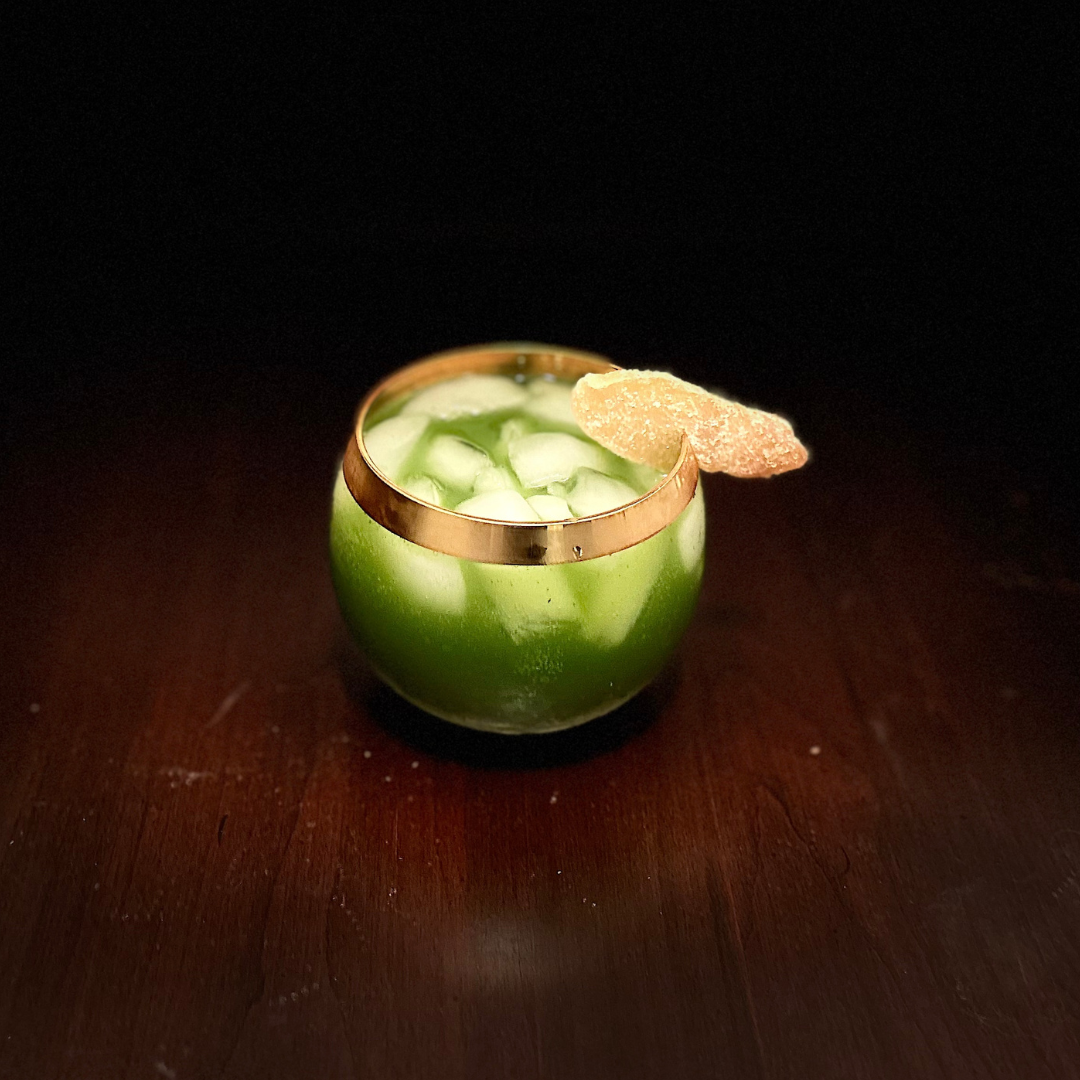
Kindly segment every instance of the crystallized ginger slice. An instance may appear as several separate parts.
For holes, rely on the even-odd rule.
[[[574,415],[583,431],[601,445],[624,457],[666,471],[675,463],[683,432],[688,437],[701,469],[747,478],[766,477],[801,467],[808,459],[807,451],[794,434],[791,425],[779,416],[732,402],[662,371],[618,370],[606,374],[586,374],[576,384],[571,398]]]

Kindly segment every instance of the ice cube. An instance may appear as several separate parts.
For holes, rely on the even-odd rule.
[[[520,417],[516,417],[503,422],[500,428],[500,442],[507,446],[514,441],[529,434],[532,429],[529,423]]]
[[[432,440],[425,457],[425,471],[435,479],[453,487],[470,489],[478,473],[486,466],[490,464],[490,460],[484,451],[460,438],[450,435],[439,435]]]
[[[556,496],[547,494],[540,494],[527,499],[527,502],[539,516],[542,521],[553,521],[569,519],[573,517],[565,500]]]
[[[467,374],[422,389],[415,394],[403,408],[402,413],[409,415],[425,414],[444,419],[451,419],[468,415],[476,415],[521,406],[528,398],[527,390],[510,379],[499,375]]]
[[[556,624],[577,620],[581,617],[581,609],[569,586],[564,566],[507,566],[477,563],[472,566],[491,599],[494,613],[513,641],[518,643],[538,634],[551,631]]]
[[[646,464],[640,463],[627,462],[639,492],[645,492],[651,489],[660,479],[664,475],[661,471]]]
[[[467,593],[465,581],[459,561],[453,557],[418,546],[390,532],[383,530],[380,545],[392,575],[394,589],[399,590],[408,602],[418,607],[452,615],[460,614],[465,610]]]
[[[507,490],[516,490],[517,486],[514,478],[507,469],[489,465],[479,471],[474,481],[473,490],[478,494],[494,491]]]
[[[496,490],[473,496],[458,504],[455,508],[457,512],[473,516],[503,521],[532,522],[539,520],[538,514],[533,510],[517,490]]]
[[[400,415],[384,421],[363,432],[363,441],[369,457],[379,471],[393,480],[424,432],[429,422],[428,417]]]
[[[534,423],[519,416],[504,422],[500,427],[499,440],[494,450],[495,456],[504,462],[507,458],[509,445],[518,439],[529,435],[534,429]]]
[[[571,408],[571,398],[572,388],[570,384],[559,381],[537,380],[529,385],[529,399],[524,408],[525,412],[540,419],[576,427],[577,423]]]
[[[705,513],[703,492],[700,480],[694,497],[682,513],[676,525],[676,538],[680,556],[685,569],[690,570],[697,564],[703,554],[705,539]]]
[[[663,559],[665,539],[655,536],[646,541],[617,553],[577,564],[575,568],[584,580],[589,616],[582,627],[587,638],[605,647],[613,647],[623,642],[637,621],[659,575]]]
[[[602,513],[624,505],[638,498],[638,493],[626,483],[591,469],[581,469],[577,474],[573,486],[568,490],[567,501],[575,516],[585,516]]]
[[[509,445],[510,463],[524,488],[543,487],[550,483],[569,480],[579,468],[600,469],[603,463],[603,452],[594,444],[564,433],[540,433],[519,438]]]
[[[443,506],[441,491],[437,484],[428,476],[414,476],[399,484],[408,493],[426,502],[439,506]]]
[[[377,524],[364,513],[351,495],[340,470],[335,484],[331,536],[337,557],[354,564],[349,573],[369,577],[372,563],[381,564],[377,574],[388,579],[387,591],[392,595],[400,594],[400,603],[448,615],[459,615],[465,610],[467,598],[466,584],[459,560],[413,544]]]

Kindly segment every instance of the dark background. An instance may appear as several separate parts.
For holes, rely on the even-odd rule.
[[[203,16],[111,10],[46,15],[26,10],[8,16],[7,258],[5,439],[9,443],[149,410],[205,409],[220,397],[268,387],[340,413],[344,431],[357,396],[378,375],[432,350],[497,339],[536,339],[596,350],[625,364],[663,366],[797,418],[811,442],[817,416],[842,414],[956,457],[975,449],[1030,468],[1067,497],[1074,406],[1066,384],[1075,359],[1076,237],[1068,223],[1067,118],[1077,99],[1068,68],[1077,37],[1064,7],[1006,13],[812,11],[778,17],[735,11],[649,15],[583,13],[555,22],[529,11],[468,17],[417,5],[400,14],[332,6],[275,13],[237,4]]]

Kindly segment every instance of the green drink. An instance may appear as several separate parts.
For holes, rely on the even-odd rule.
[[[336,478],[330,534],[331,565],[338,599],[349,628],[380,676],[404,697],[432,714],[462,725],[508,733],[544,732],[575,725],[613,710],[635,694],[658,673],[679,640],[693,612],[703,571],[704,507],[700,488],[687,487],[675,514],[644,538],[599,557],[575,544],[567,560],[521,566],[454,555],[408,540],[407,514],[383,512],[392,532],[362,508],[346,479],[346,469]],[[610,529],[639,517],[665,479],[662,473],[619,457],[583,435],[569,407],[573,370],[545,371],[545,355],[518,356],[513,350],[482,350],[482,371],[457,374],[406,393],[373,394],[363,423],[364,450],[374,475],[405,510],[414,508],[446,526],[477,525],[479,531],[522,530],[558,539],[563,529],[586,536],[594,522]],[[549,560],[552,552],[534,544],[522,558]],[[486,522],[453,521],[461,515]]]

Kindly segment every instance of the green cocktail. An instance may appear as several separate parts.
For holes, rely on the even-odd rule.
[[[373,393],[362,413],[363,454],[356,445],[336,481],[330,532],[331,563],[337,596],[348,626],[380,676],[404,697],[434,715],[462,725],[508,733],[544,732],[572,726],[609,712],[634,695],[658,673],[679,640],[693,612],[703,572],[704,505],[694,463],[674,478],[621,458],[584,436],[570,411],[571,380],[582,371],[610,368],[602,359],[563,352],[494,348],[449,355],[471,369],[425,385],[422,365],[413,391]],[[501,535],[548,537],[503,558],[490,554]],[[608,540],[591,547],[588,538],[554,555],[562,538],[602,536]],[[671,516],[657,520],[654,494],[664,488]],[[469,558],[470,528],[487,539]],[[683,495],[673,502],[674,479],[682,482]]]

